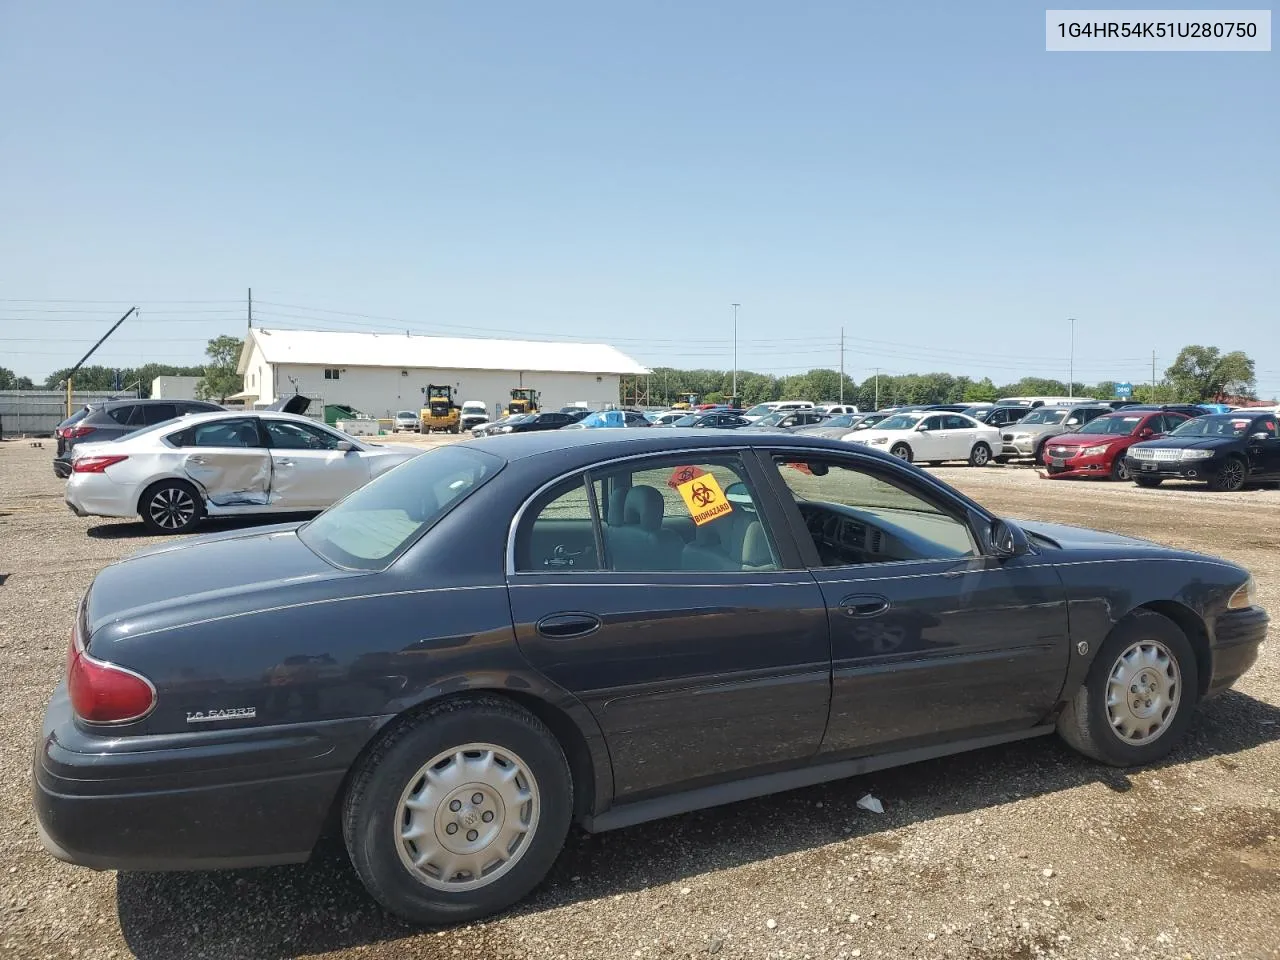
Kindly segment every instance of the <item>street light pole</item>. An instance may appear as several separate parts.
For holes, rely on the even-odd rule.
[[[1069,368],[1068,395],[1070,399],[1074,397],[1073,389],[1074,375],[1074,333],[1076,320],[1073,318],[1069,318],[1070,326],[1070,345]]]
[[[737,340],[738,318],[738,310],[741,304],[736,302],[732,304],[734,313],[733,328],[733,364],[732,387],[732,402],[738,404],[737,377]]]

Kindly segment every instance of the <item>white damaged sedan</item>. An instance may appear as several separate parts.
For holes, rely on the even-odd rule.
[[[946,461],[963,460],[974,466],[987,466],[1002,447],[1001,431],[959,413],[919,411],[898,414],[881,421],[871,428],[846,434],[842,439],[847,442],[876,447],[904,460],[928,462],[934,464]]]
[[[423,452],[415,447],[367,444],[300,415],[266,412],[218,412],[183,417],[131,433],[113,442],[77,445],[65,493],[66,503],[78,516],[139,517],[151,532],[171,534],[192,530],[205,517],[320,511],[387,470]]]

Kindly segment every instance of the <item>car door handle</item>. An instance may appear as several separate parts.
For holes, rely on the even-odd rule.
[[[291,459],[281,459],[276,461],[275,461],[278,466],[291,467],[295,465],[295,461]]]
[[[544,637],[557,640],[581,637],[593,633],[602,626],[602,621],[598,616],[587,613],[564,613],[550,615],[537,622],[536,629]]]
[[[187,458],[187,462],[195,464],[206,464],[207,460],[201,456],[190,456]]]
[[[841,608],[846,616],[856,618],[874,617],[888,610],[891,602],[886,598],[878,595],[854,595],[841,600]]]

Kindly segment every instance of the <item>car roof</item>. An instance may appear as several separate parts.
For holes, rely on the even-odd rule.
[[[176,426],[180,423],[184,428],[193,424],[198,424],[216,421],[220,419],[242,418],[248,416],[254,416],[266,419],[294,422],[313,425],[326,426],[315,419],[300,415],[286,413],[279,411],[259,410],[255,409],[239,411],[231,410],[219,410],[191,414],[178,418],[171,422]]]
[[[590,448],[594,459],[600,460],[667,451],[682,451],[692,447],[701,449],[755,447],[783,447],[805,450],[853,453],[893,462],[900,462],[886,453],[868,449],[851,449],[851,445],[836,440],[781,432],[748,434],[736,430],[723,432],[681,428],[658,430],[588,430],[567,432],[555,431],[512,434],[476,439],[464,443],[510,462],[560,452],[568,454]]]

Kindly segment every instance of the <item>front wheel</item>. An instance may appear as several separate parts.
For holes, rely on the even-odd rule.
[[[985,467],[991,462],[992,454],[990,447],[984,442],[978,442],[972,447],[968,462],[970,466],[977,467]]]
[[[1092,758],[1117,767],[1156,762],[1168,754],[1186,729],[1198,688],[1198,665],[1190,640],[1175,623],[1154,611],[1140,610],[1117,625],[1101,646],[1085,680],[1058,719],[1057,730],[1070,746]]]
[[[444,701],[395,729],[360,762],[344,800],[343,836],[354,867],[370,894],[389,910],[413,922],[427,924],[459,923],[500,911],[524,897],[543,879],[563,845],[573,809],[573,788],[568,765],[558,742],[542,722],[516,705],[496,696]]]
[[[1218,492],[1234,492],[1240,490],[1244,485],[1248,471],[1243,461],[1236,457],[1232,457],[1225,460],[1215,475],[1209,480],[1209,488]]]
[[[197,526],[204,517],[205,509],[203,499],[191,484],[178,480],[166,480],[154,484],[145,491],[139,501],[139,515],[149,532],[159,534],[178,534],[187,532]]]
[[[906,443],[898,443],[892,447],[890,451],[891,455],[907,462],[911,462],[913,457],[911,449]]]
[[[1127,465],[1124,456],[1120,455],[1115,457],[1110,470],[1110,479],[1114,481],[1128,481],[1132,479],[1132,475]]]

